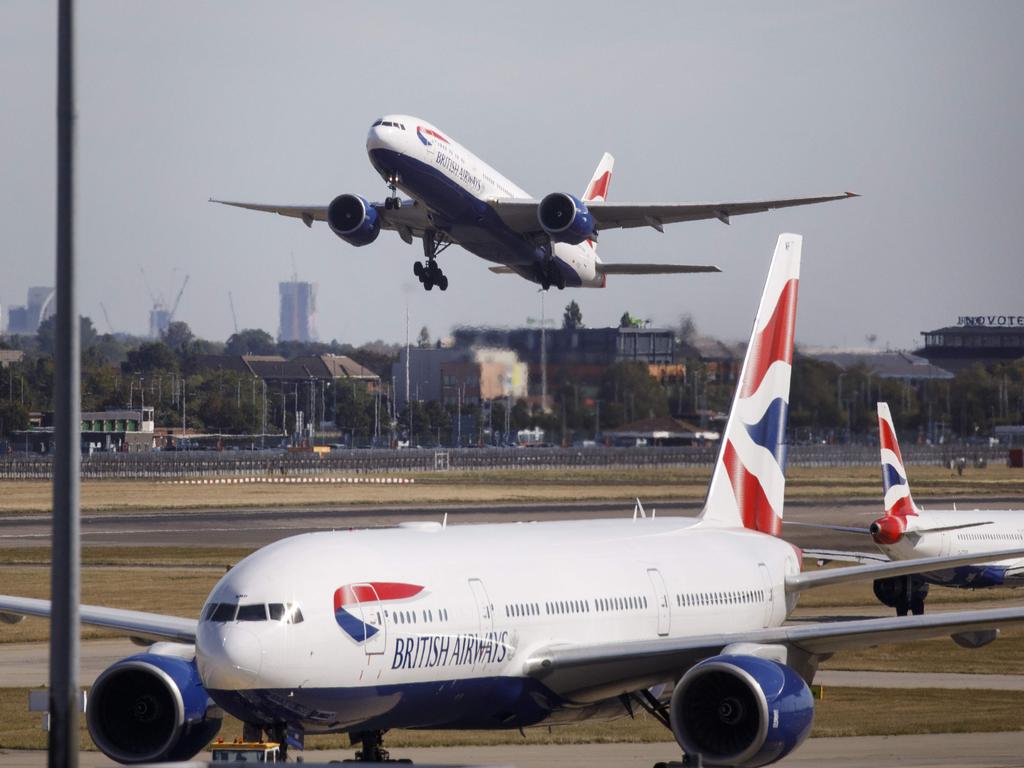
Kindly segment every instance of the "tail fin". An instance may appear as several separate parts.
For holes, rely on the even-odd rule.
[[[918,515],[918,510],[911,495],[907,474],[900,450],[889,407],[886,402],[878,402],[877,406],[880,446],[880,454],[884,494],[885,516],[905,517]]]
[[[801,235],[781,234],[777,243],[750,339],[701,519],[728,526],[743,527],[774,535],[781,532],[785,485],[786,446],[785,442],[802,240]]]
[[[588,202],[597,201],[604,202],[607,198],[609,188],[614,164],[614,159],[612,155],[606,152],[599,163],[590,181],[582,198],[582,202]]]

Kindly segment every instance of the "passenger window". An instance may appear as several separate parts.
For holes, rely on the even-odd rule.
[[[238,605],[231,603],[219,603],[212,615],[211,620],[215,622],[226,622],[234,620]]]
[[[237,621],[265,621],[267,617],[266,608],[264,604],[240,605],[237,616]]]
[[[269,611],[269,618],[274,621],[279,621],[283,619],[285,614],[285,608],[284,604],[277,603],[273,603],[268,605]]]

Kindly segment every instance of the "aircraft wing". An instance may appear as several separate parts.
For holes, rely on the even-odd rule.
[[[661,231],[664,224],[709,219],[717,219],[727,224],[732,216],[763,212],[776,209],[820,203],[857,197],[855,193],[848,192],[838,195],[745,202],[675,203],[622,203],[595,201],[586,203],[587,208],[596,221],[598,230],[619,228],[650,227]],[[508,227],[524,234],[537,234],[541,232],[537,215],[540,200],[499,198],[488,201]]]
[[[610,263],[597,262],[596,267],[598,274],[617,275],[648,275],[721,272],[720,268],[712,265],[655,264],[657,263]]]
[[[554,692],[572,701],[585,702],[630,692],[678,677],[698,661],[718,654],[731,645],[746,643],[783,646],[811,657],[827,656],[838,651],[871,647],[886,643],[905,642],[946,635],[956,635],[1024,625],[1024,605],[1005,608],[859,620],[797,624],[746,632],[628,642],[597,646],[555,646],[535,651],[524,662],[524,673],[538,679]]]
[[[151,613],[87,605],[80,605],[80,620],[82,624],[114,630],[128,636],[158,641],[165,640],[190,644],[195,643],[198,620]],[[51,618],[51,601],[38,599],[0,595],[0,618],[7,623],[14,623],[27,616]]]
[[[382,228],[397,231],[407,242],[411,242],[413,236],[422,237],[424,230],[430,228],[430,223],[422,206],[411,200],[403,200],[400,208],[386,209],[382,203],[369,203],[377,212]],[[327,205],[277,205],[210,199],[210,202],[262,212],[274,213],[283,216],[301,219],[310,228],[314,221],[326,221]]]

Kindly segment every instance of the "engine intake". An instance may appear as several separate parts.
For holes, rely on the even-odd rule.
[[[700,755],[705,765],[756,768],[779,760],[801,744],[810,733],[814,714],[813,698],[807,685],[793,669],[778,662],[753,656],[721,655],[698,663],[684,675],[672,693],[670,715],[672,731],[678,743],[688,755]]]
[[[327,222],[331,230],[342,239],[354,246],[365,246],[375,241],[380,231],[380,223],[377,211],[365,198],[352,194],[342,194],[333,199],[327,208]]]
[[[148,653],[127,658],[111,666],[100,675],[91,688],[87,710],[87,724],[94,743],[108,758],[126,764],[188,760],[197,754],[214,738],[221,726],[221,717],[202,685],[194,660]]]
[[[595,221],[583,202],[571,195],[564,193],[550,193],[542,199],[537,210],[538,219],[541,226],[553,240],[577,245],[587,239],[595,239],[597,234]]]

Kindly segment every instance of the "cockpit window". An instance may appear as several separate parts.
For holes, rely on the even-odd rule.
[[[371,127],[377,127],[381,125],[382,125],[383,121],[382,119],[377,119],[372,125]]]
[[[269,618],[273,621],[279,621],[283,619],[285,614],[285,608],[284,604],[278,603],[272,603],[268,605],[269,611]]]
[[[215,612],[219,605],[218,603],[210,603],[207,607],[204,613],[203,618],[204,621],[210,621],[214,612]]]
[[[303,622],[304,619],[300,607],[296,604],[288,604],[286,612],[286,623],[297,624]]]
[[[266,608],[265,604],[251,604],[249,605],[241,605],[238,611],[236,621],[266,621],[267,617]]]
[[[210,616],[210,620],[216,622],[226,622],[234,620],[238,605],[234,603],[221,603],[216,605],[215,609]]]

